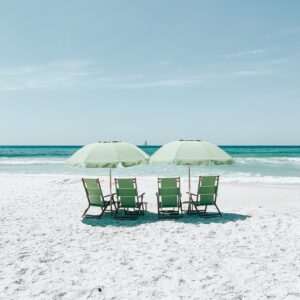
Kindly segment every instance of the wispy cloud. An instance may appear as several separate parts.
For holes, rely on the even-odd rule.
[[[225,82],[223,81],[242,79],[247,77],[268,76],[272,73],[268,71],[242,70],[241,71],[219,72],[212,72],[199,74],[195,73],[193,74],[183,74],[179,76],[166,75],[157,77],[149,76],[140,81],[122,83],[118,82],[113,83],[114,87],[131,88],[136,88],[159,87],[188,87],[195,86],[208,83]]]
[[[227,80],[234,80],[257,76],[267,76],[271,73],[263,69],[243,68],[225,71],[221,71],[217,69],[204,72],[190,70],[169,72],[155,72],[147,70],[137,74],[129,74],[115,75],[102,71],[96,66],[89,62],[81,61],[67,61],[65,62],[58,62],[41,65],[26,66],[22,67],[0,69],[0,92],[10,91],[25,90],[68,89],[109,89],[113,88],[124,89],[132,89],[156,87],[179,87],[196,86],[201,84],[223,82]]]
[[[85,78],[93,76],[93,74],[88,69],[89,63],[82,61],[66,61],[62,62],[57,62],[40,65],[27,66],[8,68],[0,69],[0,91],[22,90],[27,89],[58,88],[61,87],[72,87]]]
[[[231,54],[227,54],[222,57],[229,58],[233,58],[245,56],[254,55],[262,54],[266,52],[266,50],[264,49],[256,49],[252,50],[249,50],[237,52]]]
[[[256,63],[256,65],[273,66],[278,65],[282,65],[288,63],[292,63],[290,62],[297,63],[295,62],[299,61],[299,56],[295,55],[291,56],[290,56],[278,58],[270,59],[262,61],[263,62]]]
[[[285,29],[272,34],[266,36],[266,38],[270,39],[271,38],[282,37],[298,34],[300,33],[300,28],[291,28],[289,29]]]

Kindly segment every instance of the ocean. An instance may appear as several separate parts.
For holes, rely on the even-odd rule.
[[[192,167],[192,175],[195,176],[211,174],[218,174],[227,182],[257,182],[268,184],[300,185],[300,146],[220,146],[235,159],[236,164],[232,166],[216,166],[212,165],[207,167],[199,166]],[[108,169],[94,169],[74,168],[66,167],[65,163],[68,157],[82,146],[0,146],[0,174],[14,174],[69,175],[92,176],[104,176],[108,175]],[[121,167],[113,170],[113,176],[187,176],[187,167],[183,166],[167,165],[144,165],[127,168]],[[151,156],[160,146],[138,146]]]

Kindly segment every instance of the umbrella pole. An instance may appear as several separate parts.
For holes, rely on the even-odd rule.
[[[110,192],[111,198],[112,196],[112,171],[110,167],[109,174],[109,180]]]
[[[113,211],[112,208],[113,203],[112,188],[112,171],[110,167],[109,172],[109,179],[110,195],[110,205],[111,215]]]
[[[189,165],[188,170],[188,185],[189,195],[191,192],[191,168]]]
[[[191,191],[191,168],[189,165],[188,170],[188,186],[189,196],[188,194],[189,199],[188,197],[189,202],[188,209],[188,213],[190,212],[191,208],[191,193],[190,195]]]

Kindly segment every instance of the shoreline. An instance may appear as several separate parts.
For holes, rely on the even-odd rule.
[[[245,178],[243,177],[228,177],[220,175],[220,184],[230,185],[260,186],[274,188],[279,187],[283,188],[300,189],[300,177],[276,176],[278,177],[260,176],[257,177],[251,176]],[[104,182],[110,180],[108,175],[81,174],[43,173],[0,173],[0,178],[14,178],[18,177],[31,178],[29,177],[36,178],[43,177],[67,179],[96,178],[100,179]],[[142,180],[152,179],[156,179],[159,177],[180,177],[183,182],[187,182],[188,178],[187,176],[174,175],[166,176],[140,175],[136,176],[126,175],[114,175],[113,173],[113,178],[136,178]],[[191,179],[192,184],[196,186],[197,185],[199,176],[192,176]],[[274,182],[270,182],[270,180],[274,180]],[[210,174],[213,175],[219,175],[217,174]]]

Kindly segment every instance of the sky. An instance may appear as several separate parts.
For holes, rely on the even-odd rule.
[[[138,144],[161,144],[178,139],[200,139],[222,145],[300,145],[300,1],[258,0],[245,1],[235,0],[193,0],[153,0],[149,1],[131,0],[66,0],[32,1],[0,0],[0,145],[81,145],[101,140],[123,140]]]

